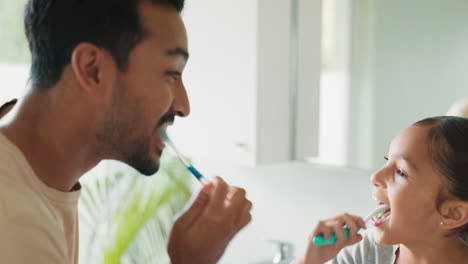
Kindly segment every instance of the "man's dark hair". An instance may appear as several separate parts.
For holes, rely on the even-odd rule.
[[[113,57],[120,71],[125,71],[128,63],[128,56],[132,49],[146,36],[138,14],[138,2],[143,1],[149,1],[153,3],[175,8],[180,13],[184,6],[184,0],[29,0],[26,6],[24,21],[25,25],[25,30],[31,53],[32,61],[30,76],[33,87],[43,90],[54,85],[59,81],[65,67],[70,63],[73,50],[79,43],[88,42],[107,50]]]

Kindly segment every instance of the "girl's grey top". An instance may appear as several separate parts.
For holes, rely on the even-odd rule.
[[[364,232],[362,241],[354,245],[342,249],[335,259],[329,261],[327,264],[394,264],[396,259],[396,252],[400,245],[381,245],[376,243],[371,233],[369,232]]]

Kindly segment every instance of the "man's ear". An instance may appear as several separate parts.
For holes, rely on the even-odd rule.
[[[457,228],[463,226],[468,223],[468,201],[455,200],[451,200],[445,202],[442,206],[440,212],[442,217],[441,222],[442,227],[449,230]]]
[[[71,66],[76,79],[82,89],[92,93],[98,92],[100,87],[102,87],[104,80],[106,70],[110,70],[106,65],[106,61],[107,57],[104,51],[96,46],[90,43],[81,43],[76,46],[73,52],[71,60]]]

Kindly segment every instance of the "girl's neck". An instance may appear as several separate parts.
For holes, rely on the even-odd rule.
[[[468,247],[459,240],[452,238],[447,238],[437,241],[428,241],[423,245],[419,245],[415,246],[411,245],[409,246],[402,244],[400,246],[395,264],[434,264],[438,263],[451,264],[451,263],[455,264],[464,263],[468,258]]]

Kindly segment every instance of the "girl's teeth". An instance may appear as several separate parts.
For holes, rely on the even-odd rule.
[[[373,221],[374,225],[379,225],[387,221],[390,217],[390,209],[389,209],[382,215],[377,215],[372,218],[372,223]]]

